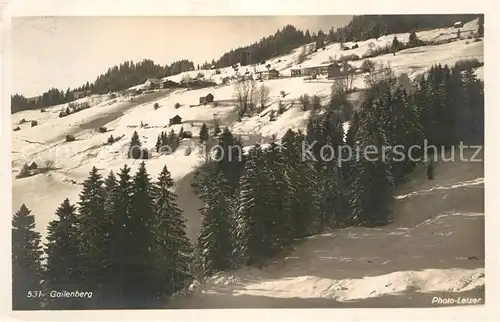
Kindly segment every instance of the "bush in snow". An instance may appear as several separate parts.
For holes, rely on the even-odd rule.
[[[472,69],[480,67],[484,65],[484,63],[480,62],[478,59],[474,58],[472,59],[463,59],[456,62],[454,66],[457,70],[462,71],[468,69]]]
[[[286,108],[284,104],[280,101],[279,100],[278,107],[278,114],[280,114],[280,115],[284,113],[286,110]]]
[[[269,114],[269,120],[271,121],[275,121],[275,110],[271,110]]]
[[[34,120],[32,121],[31,122],[31,127],[34,127],[38,125],[38,122]]]
[[[113,144],[115,141],[114,137],[112,136],[114,135],[110,135],[110,137],[108,137],[107,142],[109,144]]]
[[[23,117],[19,122],[19,124],[22,124],[26,122],[26,121]]]
[[[27,164],[24,164],[20,171],[19,172],[16,176],[16,178],[23,178],[31,176],[31,174],[30,172]]]
[[[315,95],[313,95],[311,101],[311,107],[313,111],[319,111],[317,110],[321,109],[321,100],[319,96]]]
[[[368,59],[364,60],[360,67],[362,71],[366,73],[367,72],[372,72],[375,68],[375,63],[371,60]]]
[[[309,108],[310,103],[310,99],[308,95],[306,94],[299,96],[299,101],[302,107],[302,109],[303,111],[307,111]]]
[[[286,93],[283,89],[281,92],[280,90],[280,94],[282,97],[283,99],[286,95]]]
[[[20,129],[20,128],[18,125],[16,128],[15,127],[13,131],[19,131]]]
[[[104,133],[107,132],[107,128],[103,126],[101,126],[100,128],[99,126],[99,131],[100,133]]]
[[[177,102],[174,106],[175,109],[179,109],[181,106],[181,104]]]
[[[66,135],[66,142],[70,142],[75,141],[75,137],[72,135]]]
[[[154,103],[154,108],[156,111],[159,107],[159,104],[157,103],[158,102]]]

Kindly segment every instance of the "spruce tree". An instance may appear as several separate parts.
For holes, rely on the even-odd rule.
[[[105,180],[105,191],[106,199],[104,204],[105,218],[105,228],[108,233],[104,240],[105,250],[107,261],[103,274],[103,295],[107,298],[103,300],[102,307],[111,308],[127,308],[128,301],[134,301],[127,289],[130,271],[129,265],[134,262],[134,254],[131,254],[131,246],[135,241],[129,238],[131,230],[135,228],[131,224],[131,201],[133,193],[133,188],[130,173],[131,169],[125,165],[118,174],[117,181],[112,171]]]
[[[81,254],[80,241],[76,211],[76,207],[66,198],[56,210],[56,215],[57,219],[50,222],[47,231],[47,241],[45,251],[47,258],[43,276],[46,290],[79,290],[79,287],[87,280],[81,269],[83,264],[80,259]],[[77,309],[83,307],[85,299],[58,298],[56,299],[49,299],[48,309]]]
[[[131,198],[131,207],[130,216],[128,219],[128,238],[134,242],[128,243],[129,253],[127,267],[128,271],[126,276],[128,280],[127,290],[130,308],[139,308],[156,307],[159,303],[161,299],[158,295],[158,284],[161,274],[155,264],[156,258],[155,253],[150,250],[154,248],[155,242],[156,225],[155,218],[155,209],[153,201],[153,187],[146,169],[144,162],[141,162],[137,171],[133,178],[133,194]]]
[[[181,127],[177,136],[180,140],[181,139],[184,137],[184,130],[182,126]]]
[[[172,128],[167,138],[168,144],[170,147],[172,152],[175,152],[180,143],[179,138],[176,134]]]
[[[269,176],[268,169],[264,161],[264,155],[260,145],[257,144],[251,148],[242,174],[240,179],[240,183],[236,213],[236,221],[235,252],[238,259],[242,264],[251,265],[261,265],[265,259],[273,254],[273,244],[269,232],[272,219],[269,215],[267,205],[270,189],[268,180]]]
[[[98,293],[102,285],[102,272],[106,258],[103,242],[106,232],[103,225],[106,218],[104,213],[105,197],[105,192],[103,186],[103,180],[96,167],[93,167],[89,174],[89,176],[83,183],[83,188],[79,195],[78,208],[78,234],[80,239],[81,251],[81,268],[85,277],[85,282],[81,288]],[[94,298],[96,302],[98,298]]]
[[[40,239],[40,234],[34,231],[35,224],[35,220],[34,216],[28,208],[23,204],[15,214],[12,220],[12,310],[21,310],[40,309],[40,301],[39,292],[41,292],[41,269],[40,258],[42,254]]]
[[[311,194],[312,186],[311,177],[317,175],[312,171],[316,171],[312,162],[315,161],[308,160],[305,156],[301,154],[301,146],[306,140],[305,135],[300,131],[296,133],[292,131],[288,131],[282,139],[282,143],[288,174],[291,180],[293,187],[291,206],[292,211],[291,215],[292,219],[292,230],[294,238],[303,238],[310,235],[310,229],[313,222],[313,217],[316,213],[315,204],[316,195]]]
[[[218,122],[216,122],[214,129],[213,136],[216,137],[221,133],[221,131],[220,126]]]
[[[158,135],[157,140],[155,146],[156,151],[157,153],[160,152],[160,147],[161,149],[162,145],[161,135]]]
[[[354,219],[357,224],[366,225],[377,225],[387,223],[391,218],[392,212],[393,190],[393,180],[390,165],[384,158],[382,154],[382,146],[388,146],[388,141],[383,130],[380,126],[380,122],[375,117],[374,113],[367,112],[360,118],[360,122],[356,140],[363,155],[355,162],[353,176],[351,191],[351,208]],[[376,153],[367,153],[373,151],[373,147],[377,149]],[[376,110],[377,106],[372,107]]]
[[[230,192],[231,196],[236,190],[238,186],[239,180],[243,167],[245,161],[243,153],[243,145],[241,141],[233,135],[229,129],[225,128],[218,139],[218,146],[221,148],[216,150],[215,156],[216,164],[219,170],[222,171],[231,188]]]
[[[286,170],[285,159],[281,151],[281,147],[276,140],[276,136],[272,136],[269,146],[266,150],[266,159],[269,176],[267,180],[271,184],[268,197],[268,212],[271,219],[271,224],[269,230],[270,238],[273,244],[273,251],[279,252],[293,243],[292,233],[292,224],[290,215],[291,211],[291,197],[290,192],[293,191],[291,181]]]
[[[232,215],[233,212],[231,199],[229,197],[231,189],[224,174],[213,163],[208,165],[202,186],[200,197],[203,205],[200,211],[202,218],[201,229],[197,239],[200,255],[201,265],[205,275],[208,275],[231,268],[233,262],[232,258],[233,246]]]
[[[142,146],[137,131],[134,131],[131,140],[128,155],[129,158],[138,159],[140,159],[141,153],[142,149],[141,151]]]
[[[207,125],[204,123],[203,123],[200,130],[199,135],[200,143],[208,142],[209,138],[209,134]]]
[[[392,163],[394,180],[396,185],[402,182],[405,176],[413,169],[416,164],[416,161],[411,161],[417,159],[421,151],[417,148],[417,153],[409,149],[413,146],[422,146],[423,140],[422,136],[421,125],[414,105],[413,98],[409,97],[408,96],[403,88],[397,88],[394,94],[393,104],[394,122],[394,139],[393,146],[404,147],[402,151],[399,147],[400,155],[395,155]]]
[[[186,220],[183,215],[181,210],[176,203],[177,196],[170,190],[174,184],[171,175],[166,166],[164,166],[155,185],[154,201],[156,212],[157,227],[155,228],[156,238],[156,243],[161,263],[157,263],[158,269],[163,272],[161,285],[165,285],[165,289],[161,290],[160,296],[168,296],[182,289],[188,283],[192,281],[192,276],[189,270],[189,265],[193,259],[193,249],[186,233]]]

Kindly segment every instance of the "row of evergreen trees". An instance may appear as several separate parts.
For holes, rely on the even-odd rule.
[[[11,107],[12,113],[14,113],[25,110],[38,109],[54,105],[62,104],[74,101],[74,93],[69,88],[65,91],[54,88],[52,88],[35,99],[30,99],[30,100],[22,95],[16,94],[11,96]]]
[[[202,228],[197,242],[202,269],[208,274],[242,265],[262,265],[269,258],[293,246],[294,241],[319,232],[328,227],[342,227],[348,225],[383,225],[393,219],[393,195],[395,187],[403,182],[419,162],[418,158],[424,153],[425,138],[440,150],[460,142],[481,142],[484,129],[484,86],[475,76],[471,69],[463,71],[436,64],[419,83],[417,90],[408,93],[401,87],[394,87],[394,79],[383,80],[370,89],[360,110],[351,117],[349,129],[344,139],[342,125],[344,120],[343,105],[346,99],[336,92],[323,114],[314,114],[308,124],[306,133],[289,130],[278,143],[274,138],[266,148],[258,144],[239,159],[227,151],[239,151],[241,144],[226,128],[218,140],[218,144],[227,155],[217,157],[218,162],[207,162],[203,167],[200,187],[202,203]],[[378,154],[375,161],[361,157],[338,162],[341,156],[346,159],[346,155],[335,154],[341,146],[362,151],[369,146],[377,148]],[[302,142],[314,145],[312,158],[303,158]],[[384,147],[402,146],[400,156],[392,155],[390,149],[383,158]],[[320,148],[326,145],[332,146],[334,155],[325,154]],[[421,148],[412,150],[413,145]]]
[[[250,45],[233,49],[225,53],[218,59],[214,60],[210,63],[206,62],[201,65],[201,69],[209,69],[213,66],[216,68],[222,68],[231,66],[239,63],[243,66],[253,64],[257,64],[273,57],[285,54],[294,49],[300,46],[311,42],[315,42],[318,38],[323,39],[324,33],[320,30],[318,34],[314,33],[311,35],[309,30],[303,31],[291,25],[286,25],[281,30]]]
[[[385,35],[400,33],[405,33],[421,29],[432,29],[436,28],[449,27],[454,23],[458,21],[467,22],[477,18],[484,19],[484,15],[470,14],[452,14],[442,15],[434,14],[426,15],[415,14],[411,15],[368,15],[354,16],[351,22],[343,27],[335,29],[331,29],[328,35],[329,40],[335,42],[361,41],[379,37]],[[483,25],[480,20],[480,26]]]
[[[185,218],[176,204],[176,196],[171,190],[174,184],[168,169],[164,167],[157,180],[152,182],[146,170],[145,164],[141,163],[135,175],[130,174],[131,169],[125,165],[116,176],[112,171],[104,180],[95,167],[85,181],[76,206],[66,198],[56,211],[56,218],[48,226],[46,242],[42,250],[39,234],[34,231],[34,216],[24,204],[14,216],[12,232],[13,274],[13,309],[106,309],[161,308],[169,296],[185,287],[193,279],[188,266],[193,262],[193,249],[186,234]],[[92,292],[92,298],[53,298],[50,291],[70,291]]]
[[[53,88],[42,94],[35,100],[30,100],[22,95],[16,94],[11,96],[11,111],[14,113],[25,110],[37,109],[70,102],[75,99],[74,92],[84,91],[88,94],[104,94],[124,90],[136,85],[144,83],[147,78],[161,78],[194,69],[194,62],[187,60],[182,60],[174,62],[169,65],[162,66],[149,59],[144,60],[136,63],[132,61],[126,61],[116,66],[111,67],[103,74],[99,75],[93,83],[86,82],[86,84],[74,89],[60,90]]]

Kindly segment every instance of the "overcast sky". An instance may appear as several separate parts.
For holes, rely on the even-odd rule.
[[[107,68],[127,60],[137,61],[148,58],[162,65],[181,59],[188,59],[194,61],[195,65],[218,58],[226,51],[241,46],[250,44],[281,29],[285,24],[291,24],[302,30],[310,29],[311,34],[320,29],[327,31],[333,26],[337,27],[345,25],[351,20],[352,16],[253,16],[159,17],[40,17],[12,18],[12,54],[13,92],[22,94],[29,97],[38,95],[52,87],[62,89],[77,87],[88,81],[92,82],[100,74],[105,72]]]

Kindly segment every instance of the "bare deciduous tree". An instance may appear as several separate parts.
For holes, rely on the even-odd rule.
[[[263,84],[258,88],[258,90],[257,94],[260,105],[260,111],[263,111],[267,106],[270,96],[270,91],[269,87],[268,87]]]
[[[304,62],[306,58],[306,49],[304,45],[300,50],[297,56],[296,61],[297,64],[300,64]]]
[[[249,109],[253,109],[257,90],[255,81],[251,78],[247,79],[242,79],[234,84],[234,94],[238,104],[238,113],[241,118],[245,113],[250,112]]]
[[[352,90],[352,86],[354,78],[354,74],[349,66],[349,64],[345,63],[344,62],[343,71],[340,76],[337,77],[334,82],[332,86],[332,94],[341,95],[347,93]]]
[[[373,70],[364,77],[364,81],[367,87],[371,88],[376,85],[381,83],[385,83],[391,86],[396,82],[396,77],[394,73],[389,64],[385,65],[382,62],[375,64]]]

